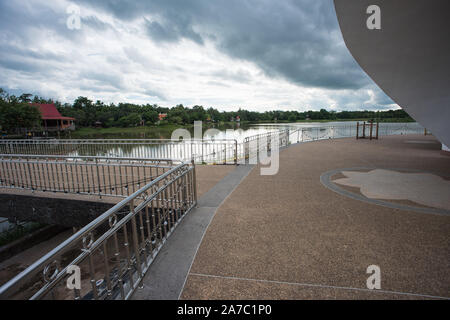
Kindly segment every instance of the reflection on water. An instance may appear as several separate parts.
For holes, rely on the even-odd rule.
[[[356,137],[356,121],[347,121],[343,122],[337,122],[319,123],[315,122],[307,123],[284,123],[252,124],[240,125],[237,123],[225,126],[211,126],[203,130],[203,139],[207,140],[216,140],[215,143],[202,143],[186,144],[173,142],[169,144],[158,144],[146,143],[140,144],[135,142],[131,145],[103,145],[103,155],[110,156],[156,157],[182,159],[193,157],[207,163],[222,162],[233,162],[236,152],[239,159],[244,156],[244,141],[246,137],[289,129],[288,139],[289,143],[294,143],[331,138]],[[379,135],[410,134],[423,132],[423,128],[417,123],[381,123],[379,127]],[[217,140],[236,140],[236,144],[232,142],[222,142]],[[202,138],[200,137],[194,137],[193,129],[190,130],[191,138]],[[77,153],[79,156],[82,150],[78,149]],[[92,155],[92,152],[87,151],[86,154]],[[172,138],[168,136],[165,138]]]
[[[133,134],[115,136],[105,135],[99,136],[95,138],[110,139],[139,139],[130,141],[119,140],[99,141],[55,140],[48,143],[30,143],[22,144],[0,143],[0,153],[9,154],[46,154],[80,156],[132,157],[140,158],[189,159],[194,158],[201,163],[231,163],[244,157],[244,139],[255,135],[289,129],[288,138],[288,143],[293,143],[356,136],[356,121],[347,122],[309,123],[279,123],[244,125],[237,123],[215,127],[211,125],[203,131],[204,142],[192,141],[186,143],[171,141],[172,142],[144,140],[141,139],[156,139],[145,136]],[[379,135],[423,133],[423,128],[417,123],[380,123]],[[171,132],[167,132],[163,138],[167,139],[171,138]],[[193,138],[193,127],[190,132]],[[211,138],[217,141],[212,143]],[[225,139],[230,141],[221,141]]]
[[[244,126],[233,131],[223,130],[223,129],[213,135],[206,134],[205,138],[210,138],[212,136],[216,139],[235,139],[242,143],[246,137],[281,130],[289,129],[290,131],[294,131],[298,129],[308,129],[305,133],[311,135],[319,131],[319,138],[323,138],[322,135],[327,135],[332,138],[336,138],[356,136],[356,127],[357,121],[338,121],[322,123],[314,122],[290,123],[263,123]],[[424,129],[417,123],[413,123],[379,123],[379,134],[381,135],[417,133]],[[290,140],[294,139],[290,136]]]
[[[356,136],[356,121],[337,121],[335,122],[327,122],[323,123],[315,122],[289,123],[269,123],[251,124],[229,123],[217,125],[218,124],[205,124],[203,128],[203,138],[208,139],[213,138],[217,140],[222,139],[235,139],[239,142],[243,142],[246,137],[286,129],[294,130],[300,128],[316,128],[320,127],[320,131],[328,130],[333,126],[337,135],[335,138],[340,137],[339,132],[343,132],[342,137],[349,136],[354,132]],[[77,138],[84,139],[171,139],[172,130],[165,129],[156,127],[157,128],[150,128],[141,132],[131,132],[125,131],[122,133],[108,133],[102,132],[77,136]],[[395,130],[406,130],[410,129],[415,132],[420,125],[416,123],[380,123],[380,135],[395,134]],[[191,126],[186,128],[194,139],[194,128]]]

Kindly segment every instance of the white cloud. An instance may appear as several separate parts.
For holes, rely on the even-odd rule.
[[[347,109],[382,108],[392,105],[385,95],[370,82],[358,88],[335,88],[303,82],[267,69],[267,60],[250,59],[224,49],[216,40],[219,35],[210,30],[203,30],[195,26],[185,32],[175,25],[173,29],[161,31],[157,39],[149,37],[148,22],[153,21],[151,14],[124,20],[110,12],[86,5],[81,5],[81,30],[70,30],[66,27],[67,9],[71,2],[63,0],[49,2],[33,0],[18,0],[1,4],[0,25],[5,32],[0,38],[0,48],[4,54],[0,59],[0,86],[55,98],[63,102],[71,102],[79,96],[87,96],[93,100],[102,100],[107,103],[112,102],[157,103],[163,106],[172,106],[176,104],[213,106],[222,110],[234,110],[240,107],[260,111],[279,109],[289,110],[328,109]],[[323,62],[339,65],[343,60],[329,52],[324,54]],[[343,42],[338,31],[332,30],[329,34],[336,43],[332,48],[343,47]],[[161,41],[161,36],[171,31],[168,41]],[[315,65],[300,70],[314,72]],[[17,26],[11,25],[11,21],[18,21]],[[320,83],[320,78],[309,81]],[[154,24],[153,31],[160,32]],[[298,64],[304,63],[300,58]]]

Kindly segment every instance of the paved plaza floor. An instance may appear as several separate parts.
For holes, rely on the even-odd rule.
[[[389,205],[367,201],[336,192],[323,184],[320,179],[323,174],[335,170],[336,176],[330,179],[344,179],[347,168],[367,168],[353,171],[367,171],[381,169],[404,173],[410,172],[431,174],[437,179],[442,179],[444,189],[450,175],[450,157],[440,152],[440,144],[432,136],[384,136],[377,140],[335,139],[295,145],[281,151],[279,173],[272,176],[260,176],[260,166],[255,166],[219,207],[205,233],[189,272],[181,295],[182,299],[365,299],[399,298],[405,299],[450,297],[450,213],[430,203],[416,203],[410,199],[381,199]],[[379,266],[381,273],[381,290],[367,290],[367,268],[371,265]],[[358,187],[340,185],[353,193],[365,198]],[[407,189],[411,186],[404,183],[403,188]],[[421,210],[408,210],[414,206]]]

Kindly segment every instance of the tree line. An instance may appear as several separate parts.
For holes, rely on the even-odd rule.
[[[212,107],[207,108],[197,105],[190,108],[180,104],[170,108],[160,106],[156,104],[134,104],[130,103],[106,104],[99,100],[95,102],[85,97],[78,97],[72,104],[46,99],[26,93],[19,96],[10,95],[0,88],[0,124],[3,130],[9,131],[14,128],[21,127],[31,128],[39,125],[39,112],[29,106],[30,103],[54,103],[63,116],[75,118],[77,127],[89,127],[93,126],[110,127],[131,127],[141,125],[169,124],[184,125],[191,124],[195,121],[214,122],[222,122],[235,121],[238,116],[241,122],[270,122],[274,121],[291,122],[306,120],[340,120],[363,119],[376,119],[382,121],[396,120],[413,121],[403,109],[383,111],[328,111],[324,109],[317,111],[312,110],[303,112],[295,111],[283,111],[279,110],[259,112],[242,109],[235,111],[220,111]],[[159,118],[160,113],[167,115],[161,122]]]
[[[105,104],[98,100],[94,102],[85,97],[80,97],[75,100],[73,104],[58,105],[58,108],[63,115],[76,118],[78,126],[93,126],[96,122],[103,127],[127,127],[136,126],[142,123],[149,125],[153,125],[159,123],[159,114],[164,114],[168,115],[160,122],[165,123],[184,125],[191,124],[195,121],[201,121],[222,122],[235,121],[238,116],[241,122],[251,122],[280,121],[292,122],[306,120],[340,120],[361,119],[396,120],[413,121],[403,109],[383,111],[342,111],[336,112],[323,109],[319,111],[307,111],[303,112],[295,111],[282,111],[278,110],[272,111],[259,112],[242,109],[235,111],[220,111],[212,107],[206,108],[202,106],[196,105],[190,108],[180,104],[170,108],[160,106],[156,104],[149,104],[141,105],[128,103],[110,104]]]

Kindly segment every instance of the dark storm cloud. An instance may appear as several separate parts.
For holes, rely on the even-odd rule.
[[[26,73],[31,73],[44,71],[46,69],[42,66],[34,63],[21,60],[22,59],[18,59],[7,57],[0,57],[0,66],[6,69],[25,72]]]
[[[252,80],[252,75],[248,72],[244,70],[240,70],[234,71],[227,69],[223,68],[225,69],[221,69],[213,71],[208,74],[208,76],[211,76],[216,79],[229,80],[230,80],[242,83],[250,83],[253,79]]]
[[[199,34],[195,32],[189,24],[181,25],[183,24],[173,24],[169,22],[162,23],[155,21],[150,21],[145,18],[146,24],[147,32],[150,37],[156,41],[165,42],[174,42],[178,41],[183,38],[189,39],[199,44],[203,44],[203,40]]]
[[[38,6],[34,7],[21,5],[17,5],[13,2],[2,1],[0,4],[0,49],[1,55],[0,62],[0,66],[13,70],[27,72],[41,72],[45,71],[47,75],[58,69],[57,63],[70,62],[72,57],[53,52],[51,47],[41,48],[42,40],[48,36],[57,35],[75,43],[81,43],[85,36],[84,33],[87,30],[69,30],[66,25],[66,21],[67,15],[62,15],[50,6]],[[89,17],[84,21],[86,25],[92,28],[106,28],[105,24],[103,24],[94,17]]]
[[[20,47],[12,43],[0,43],[0,52],[4,56],[27,57],[33,59],[47,61],[45,60],[50,60],[60,62],[66,59],[62,56],[53,52],[38,50],[32,48]]]
[[[83,26],[87,26],[95,30],[100,31],[104,31],[108,29],[113,30],[115,30],[113,26],[98,19],[97,17],[93,16],[87,16],[89,17],[84,17],[81,19],[81,23]]]
[[[0,87],[21,89],[44,96],[69,100],[80,95],[97,94],[98,98],[116,102],[127,97],[135,97],[140,101],[152,101],[156,97],[167,105],[200,103],[226,108],[242,105],[251,108],[272,108],[284,101],[293,108],[327,108],[331,105],[344,109],[359,109],[378,104],[380,108],[393,103],[373,83],[356,64],[343,43],[331,0],[96,0],[61,0],[49,2],[42,0],[0,1]],[[81,8],[81,30],[72,30],[67,27],[68,9],[74,2]]]
[[[332,89],[359,89],[371,83],[369,79],[357,65],[343,44],[334,10],[332,0],[285,0],[281,1],[263,0],[216,0],[212,1],[196,0],[175,0],[133,1],[133,6],[124,0],[98,0],[93,5],[114,15],[123,20],[145,19],[148,34],[154,41],[171,42],[188,39],[200,44],[206,39],[214,39],[217,48],[232,57],[246,60],[257,64],[268,76],[282,77],[294,83],[309,87],[318,87]],[[157,17],[156,21],[145,17]]]
[[[88,80],[92,81],[98,85],[107,86],[113,89],[118,90],[124,90],[125,88],[123,77],[119,74],[115,73],[107,73],[95,71],[91,71],[81,72],[78,74],[79,79]]]
[[[52,52],[35,50],[36,49],[30,48],[20,47],[13,43],[5,42],[0,42],[0,49],[1,54],[0,59],[0,66],[7,69],[25,72],[28,73],[40,72],[44,71],[48,74],[57,69],[54,62],[56,63],[65,61],[65,58]]]
[[[50,6],[38,6],[34,7],[30,5],[20,5],[14,1],[0,1],[0,28],[2,35],[2,43],[9,42],[19,43],[25,46],[32,46],[38,34],[47,31],[51,31],[70,40],[77,41],[83,36],[81,32],[74,32],[66,27],[66,16],[62,16],[60,12]]]

